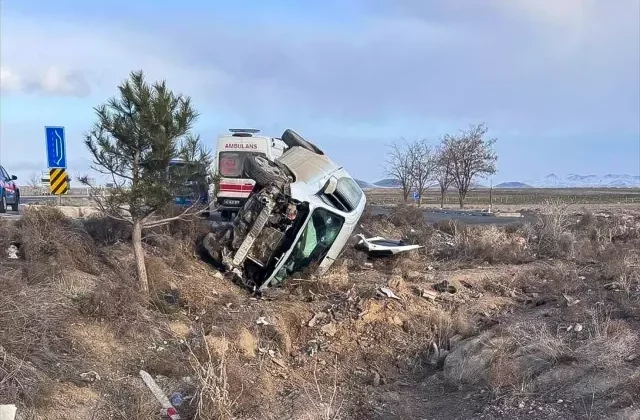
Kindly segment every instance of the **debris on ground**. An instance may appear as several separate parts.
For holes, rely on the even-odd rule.
[[[581,302],[580,301],[580,300],[575,298],[571,296],[566,294],[562,294],[563,298],[564,298],[567,305],[569,307],[573,306]]]
[[[179,392],[175,392],[171,394],[169,398],[170,402],[174,407],[178,407],[182,405],[185,400],[190,398],[184,396]]]
[[[171,403],[169,399],[157,384],[150,374],[143,370],[140,370],[139,374],[144,382],[152,393],[158,402],[162,405],[163,411],[171,420],[177,420],[181,419],[175,408]]]
[[[0,420],[14,420],[16,415],[17,410],[17,406],[13,404],[6,404],[4,405],[0,405]]]
[[[80,375],[81,379],[86,382],[91,382],[89,383],[102,380],[100,376],[97,372],[93,371],[87,371],[89,372],[81,373]]]
[[[263,315],[256,320],[256,324],[258,325],[262,325],[266,326],[271,325],[266,319]]]
[[[18,254],[19,248],[17,244],[13,243],[8,247],[7,252],[7,258],[10,259],[19,259]]]
[[[410,245],[401,240],[390,240],[379,236],[368,238],[361,234],[357,234],[359,241],[355,246],[357,250],[366,252],[369,256],[374,257],[390,256],[409,251],[423,248],[423,245]]]
[[[443,282],[438,283],[433,286],[436,291],[443,293],[447,292],[451,294],[455,294],[457,292],[457,288],[446,280],[441,281]]]
[[[376,291],[379,295],[398,300],[401,300],[392,290],[386,287],[381,287]]]
[[[421,289],[419,292],[421,297],[431,301],[435,301],[437,297],[438,296],[436,292],[429,290],[425,289]]]
[[[316,326],[319,321],[323,320],[328,317],[328,314],[324,312],[319,312],[315,314],[314,314],[313,318],[308,322],[308,326],[311,327],[312,327]]]

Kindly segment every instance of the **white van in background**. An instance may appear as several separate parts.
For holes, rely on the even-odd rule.
[[[286,146],[283,141],[277,138],[258,135],[259,130],[253,129],[230,129],[230,134],[221,135],[218,139],[214,160],[214,167],[215,181],[212,187],[216,198],[216,202],[212,207],[217,206],[223,219],[229,220],[245,204],[255,185],[255,181],[246,175],[244,163],[247,156],[252,155],[264,156],[271,161],[282,155]]]

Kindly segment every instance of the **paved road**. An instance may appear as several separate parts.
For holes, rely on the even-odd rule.
[[[516,217],[499,217],[492,214],[480,212],[448,210],[424,209],[425,220],[429,222],[438,222],[444,220],[458,220],[466,224],[475,225],[508,225],[529,220],[532,216]],[[386,215],[390,214],[392,209],[387,207],[371,206],[372,213],[375,215]]]
[[[444,220],[458,220],[470,225],[497,225],[502,226],[532,220],[532,216],[526,215],[523,217],[499,217],[488,213],[448,210],[424,209],[425,220],[429,222],[438,222]],[[23,197],[23,203],[27,204],[37,202],[56,200],[56,196],[43,196],[41,197]],[[0,214],[0,219],[19,220],[23,211],[23,205],[21,205],[19,214],[9,211],[5,214]],[[391,213],[391,208],[376,206],[371,206],[372,213],[375,215],[387,215]],[[212,213],[211,220],[218,223],[222,222],[219,213]]]

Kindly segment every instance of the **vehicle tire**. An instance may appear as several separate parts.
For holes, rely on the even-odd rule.
[[[15,200],[15,204],[14,202],[11,206],[11,210],[14,212],[19,212],[20,194],[18,190],[16,193]]]
[[[281,139],[288,147],[292,147],[296,146],[304,148],[313,152],[317,154],[324,155],[323,151],[321,150],[315,145],[311,143],[306,140],[296,132],[290,129],[286,129],[282,135]]]
[[[4,189],[0,194],[0,213],[6,213],[7,209],[6,197],[5,194]]]
[[[280,168],[263,156],[255,155],[248,155],[245,160],[245,169],[248,176],[257,182],[257,184],[263,187],[274,184],[278,186],[281,186],[287,182],[287,176]]]

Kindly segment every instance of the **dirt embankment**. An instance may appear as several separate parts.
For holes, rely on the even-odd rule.
[[[337,265],[322,279],[293,278],[282,292],[260,300],[227,281],[195,253],[193,245],[205,227],[195,224],[176,224],[149,234],[145,240],[152,299],[137,294],[127,226],[99,219],[73,223],[52,209],[28,212],[18,225],[0,225],[0,250],[6,250],[11,242],[19,243],[19,260],[1,259],[0,272],[0,402],[19,405],[19,419],[160,419],[160,407],[138,376],[140,368],[152,374],[166,393],[180,392],[185,400],[179,409],[185,418],[304,419],[634,418],[638,412],[639,377],[640,219],[631,215],[576,215],[559,210],[542,218],[539,224],[496,228],[470,228],[454,222],[430,226],[410,208],[397,208],[390,217],[363,217],[364,230],[426,245],[422,250],[399,258],[370,261],[349,247]],[[381,285],[393,290],[398,300],[377,293]]]

